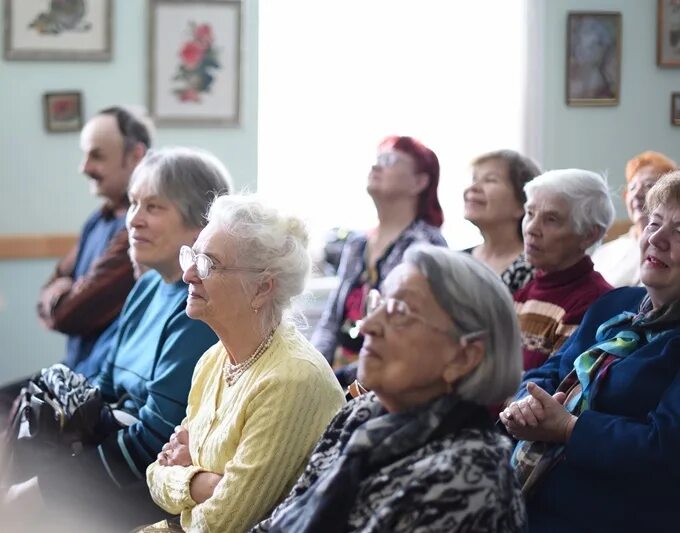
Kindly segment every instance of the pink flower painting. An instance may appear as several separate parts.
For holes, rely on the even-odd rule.
[[[209,93],[214,80],[214,73],[221,69],[214,45],[214,35],[211,25],[206,23],[199,24],[190,21],[189,26],[190,39],[183,43],[178,52],[179,64],[173,80],[181,83],[173,92],[180,102],[201,102],[201,93]]]

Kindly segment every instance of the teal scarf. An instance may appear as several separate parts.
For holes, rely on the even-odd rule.
[[[657,310],[652,309],[651,299],[647,296],[642,300],[638,313],[624,311],[599,326],[595,336],[596,343],[574,360],[574,368],[562,381],[555,392],[565,392],[566,398],[563,406],[572,414],[578,416],[587,409],[591,409],[598,392],[612,366],[634,352],[641,347],[676,328],[680,322],[680,302],[674,302]],[[553,466],[563,458],[564,444],[522,440],[518,442],[511,458],[511,464],[515,469],[521,484],[523,493],[528,496],[536,485]]]

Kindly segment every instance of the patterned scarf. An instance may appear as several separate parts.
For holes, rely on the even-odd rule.
[[[430,442],[448,435],[455,434],[464,428],[481,427],[493,428],[487,409],[451,395],[445,395],[424,406],[408,412],[388,414],[378,401],[368,402],[360,407],[355,414],[363,423],[353,430],[344,448],[328,470],[277,519],[270,526],[270,533],[280,533],[294,531],[298,533],[339,533],[346,530],[348,518],[363,479],[373,472],[406,456]]]
[[[678,326],[680,319],[680,302],[674,302],[657,310],[653,309],[648,294],[642,301],[637,313],[625,311],[600,325],[596,331],[595,344],[576,358],[574,362],[574,368],[562,381],[555,392],[565,392],[564,406],[572,414],[576,416],[591,408],[594,400],[611,367],[641,347],[667,333]],[[529,496],[539,481],[564,457],[564,444],[522,440],[517,443],[511,459],[511,464],[515,468],[525,496]]]

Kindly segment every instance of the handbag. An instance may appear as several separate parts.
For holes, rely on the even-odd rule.
[[[22,389],[15,405],[17,406],[10,418],[10,423],[5,435],[4,469],[2,469],[12,482],[20,481],[35,473],[35,465],[48,464],[62,455],[77,453],[86,445],[99,443],[100,438],[97,429],[101,416],[101,411],[108,407],[102,399],[99,389],[91,385],[84,376],[77,374],[64,365],[59,364],[45,369],[30,379]]]

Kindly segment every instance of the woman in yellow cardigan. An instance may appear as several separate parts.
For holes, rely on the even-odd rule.
[[[192,318],[204,321],[216,332],[220,342],[206,352],[195,368],[186,417],[147,472],[147,482],[154,501],[169,513],[181,515],[181,528],[187,531],[243,532],[265,517],[291,488],[306,463],[313,446],[344,401],[342,392],[327,362],[285,317],[292,298],[302,292],[310,265],[307,230],[299,219],[282,215],[249,196],[223,196],[216,199],[208,214],[208,223],[193,247],[180,250],[180,262],[189,291],[186,313]],[[145,528],[150,531],[173,526],[172,520]]]

